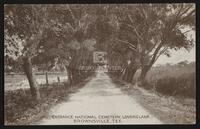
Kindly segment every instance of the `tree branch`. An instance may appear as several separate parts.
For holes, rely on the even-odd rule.
[[[163,44],[163,42],[161,42],[156,49],[153,54],[153,56],[149,64],[149,66],[152,66],[156,60],[157,54],[158,54],[160,49],[162,48]]]
[[[184,14],[188,12],[190,8],[191,10],[192,6],[193,5],[190,6],[183,11],[183,12],[179,14],[179,18],[180,17]]]
[[[195,9],[193,10],[186,16],[181,19],[177,20],[180,21],[184,21],[185,20],[192,15],[195,11]]]
[[[156,47],[156,43],[155,43],[152,48],[148,51],[147,52],[145,55],[147,55]]]
[[[129,48],[137,52],[137,50],[135,46],[130,43],[129,42],[118,39],[115,40],[122,42],[123,43],[124,43],[129,46]]]
[[[183,4],[181,4],[181,6],[176,16],[177,18],[179,16],[183,8]]]
[[[128,26],[132,28],[133,28],[134,31],[139,38],[143,41],[144,40],[137,30],[136,27],[133,26],[129,24],[125,24]]]
[[[71,15],[74,22],[75,25],[77,20],[75,17],[68,3],[67,5],[68,9]]]
[[[181,33],[183,34],[187,33],[193,30],[191,29],[188,30],[184,32]]]
[[[159,57],[165,52],[167,51],[168,47],[166,46],[167,47],[163,48],[164,49],[160,51],[156,58],[154,62],[156,62]]]

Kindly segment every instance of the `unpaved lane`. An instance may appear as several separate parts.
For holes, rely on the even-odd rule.
[[[76,93],[72,94],[69,101],[60,104],[53,107],[49,113],[49,116],[45,118],[37,124],[46,125],[66,125],[71,124],[69,125],[78,124],[162,124],[162,122],[154,117],[132,98],[122,93],[120,89],[116,87],[107,74],[103,72],[100,72],[81,89]],[[90,114],[90,118],[79,119],[75,118],[74,120],[75,116],[86,117]],[[112,119],[111,115],[114,116],[118,115],[121,118]],[[73,119],[70,118],[71,115],[73,115]],[[129,115],[129,118],[125,117]],[[108,119],[104,117],[110,117]],[[57,118],[54,117],[57,116]]]

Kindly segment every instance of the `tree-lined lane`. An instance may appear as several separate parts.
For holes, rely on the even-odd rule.
[[[86,84],[86,86],[81,89],[80,90],[80,91],[71,95],[70,100],[66,102],[64,102],[52,108],[50,112],[48,117],[43,119],[39,124],[44,125],[52,125],[85,124],[161,124],[162,122],[156,118],[146,110],[132,98],[127,95],[123,94],[120,89],[116,87],[107,74],[103,72],[98,72],[96,76]],[[112,119],[109,123],[104,123],[85,122],[83,121],[81,122],[77,120],[79,119],[60,118],[51,117],[53,116],[71,116],[69,115],[78,116],[86,116],[90,115],[97,117],[96,121],[97,120],[103,120],[102,117],[98,119],[99,116],[118,115],[122,116],[120,117],[127,116],[131,116],[136,118],[124,119],[115,119],[120,123],[113,123]],[[89,120],[93,120],[95,119],[91,119]],[[73,121],[76,120],[76,122]]]

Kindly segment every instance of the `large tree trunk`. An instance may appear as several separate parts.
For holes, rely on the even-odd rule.
[[[124,80],[123,79],[123,76],[124,78],[126,68],[125,68],[121,70],[120,79]]]
[[[135,69],[131,69],[131,72],[130,70],[127,78],[127,82],[131,83],[136,72],[138,68],[133,68]]]
[[[126,80],[126,76],[128,67],[126,67],[122,72],[121,78],[122,80]]]
[[[138,68],[138,67],[135,66],[134,62],[131,62],[123,72],[122,77],[123,80],[128,82],[131,83],[136,72]]]
[[[48,87],[49,83],[48,78],[48,74],[47,70],[45,74],[46,78],[46,84]]]
[[[71,69],[67,66],[66,68],[67,70],[68,80],[67,80],[70,86],[72,86],[72,73]]]
[[[143,67],[142,67],[140,76],[139,77],[138,85],[140,86],[144,86],[146,83],[146,79],[145,79],[147,74],[150,69],[150,66],[145,66]]]
[[[48,65],[46,60],[46,74],[45,72],[46,78],[46,85],[48,86],[49,85],[48,76]]]
[[[40,99],[40,95],[39,90],[37,86],[37,83],[34,77],[34,75],[32,71],[32,66],[31,59],[29,57],[25,57],[23,60],[24,71],[27,77],[30,87],[31,94],[33,98],[33,99],[38,100]]]
[[[130,78],[130,68],[127,68],[125,72],[124,82],[125,81],[129,82],[128,81],[128,78]]]
[[[126,69],[123,75],[122,79],[127,82],[131,83],[136,72],[138,68],[126,68]]]
[[[79,71],[74,68],[72,72],[73,82],[73,84],[77,84],[78,83],[80,79],[79,76],[80,76],[78,72]]]

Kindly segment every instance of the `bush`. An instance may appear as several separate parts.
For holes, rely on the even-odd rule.
[[[195,76],[195,74],[194,73],[188,75],[186,74],[182,76],[176,77],[167,77],[156,80],[158,81],[155,83],[155,87],[156,91],[166,95],[173,95],[182,96],[186,97],[195,98],[196,94]]]

